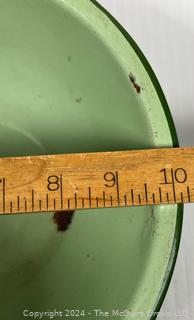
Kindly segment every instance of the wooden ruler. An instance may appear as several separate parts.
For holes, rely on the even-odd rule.
[[[185,148],[167,148],[112,152],[84,153],[18,157],[0,158],[0,214],[9,214],[57,211],[67,211],[79,209],[120,207],[146,205],[169,204],[190,202],[194,202],[194,147],[187,147]]]

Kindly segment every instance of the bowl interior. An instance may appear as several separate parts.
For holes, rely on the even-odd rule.
[[[156,135],[152,120],[152,116],[141,97],[144,88],[140,88],[140,93],[134,85],[135,78],[130,69],[126,70],[111,48],[90,23],[89,13],[97,18],[102,13],[88,1],[71,1],[58,1],[0,0],[0,133],[1,156],[120,150],[149,147],[156,145]],[[52,214],[9,216],[0,216],[0,250],[1,254],[0,275],[0,314],[4,319],[21,318],[23,310],[81,309],[93,313],[87,319],[95,318],[93,311],[97,306],[110,312],[114,309],[147,310],[152,309],[160,290],[171,250],[176,219],[176,206],[162,206],[154,209],[152,207],[97,210],[77,212],[69,230],[64,233],[57,232],[56,227],[52,220]],[[171,137],[165,126],[160,136],[161,142],[170,144]],[[167,122],[161,106],[155,126],[161,121]],[[105,17],[98,23],[106,23]]]

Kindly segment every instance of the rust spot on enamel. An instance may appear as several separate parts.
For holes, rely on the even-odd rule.
[[[136,82],[136,80],[134,76],[130,73],[129,75],[129,79],[131,82],[137,93],[140,94],[141,92],[141,88]]]
[[[57,230],[62,232],[66,231],[69,227],[72,221],[73,216],[74,212],[75,211],[57,211],[54,213],[53,220],[55,224],[56,222],[57,226]]]

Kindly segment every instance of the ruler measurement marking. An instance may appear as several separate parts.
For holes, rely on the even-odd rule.
[[[66,168],[67,179],[74,185],[78,182],[78,186],[84,187],[80,194],[71,190],[71,186],[67,184],[67,196],[70,191],[68,202],[68,210],[87,208],[122,206],[156,204],[170,204],[182,202],[194,202],[194,166],[189,162],[194,156],[194,146],[185,150],[171,150],[172,148],[164,152],[164,156],[160,158],[160,152],[157,150],[145,150],[145,154],[134,150],[129,157],[127,151],[118,152],[112,157],[111,152],[92,154],[86,157],[84,165],[81,163],[82,157],[77,154],[65,157],[65,155],[51,155],[57,158],[51,161],[49,156],[45,155],[45,169],[40,177],[38,175],[37,185],[34,186],[32,178],[27,184],[26,181],[28,174],[27,165],[29,165],[32,176],[36,174],[43,156],[38,159],[34,160],[32,155],[32,161],[36,161],[31,166],[31,162],[24,162],[28,159],[23,159],[25,166],[21,166],[16,156],[11,159],[2,159],[1,168],[5,173],[4,178],[0,178],[1,188],[1,202],[0,213],[21,213],[25,208],[25,212],[46,211],[45,206],[48,210],[63,210],[63,205],[67,208],[67,198],[64,194],[65,185],[62,174],[53,175],[46,177],[55,169],[62,170]],[[68,167],[66,164],[71,158],[72,165]],[[105,186],[109,189],[103,188],[103,174],[104,174]],[[43,191],[43,196],[38,199],[37,195]],[[141,173],[140,169],[145,170],[145,177]],[[46,186],[45,179],[49,180]],[[123,184],[130,184],[125,187]],[[104,162],[107,166],[102,166]],[[123,168],[122,173],[119,168]],[[88,174],[91,170],[93,174]],[[20,173],[15,176],[15,172]],[[146,159],[144,168],[144,159]],[[55,194],[51,191],[57,191]]]
[[[53,202],[54,212],[56,209],[56,199],[54,197]]]
[[[106,202],[105,191],[103,191],[103,204],[105,208],[106,206]]]
[[[17,207],[19,213],[20,210],[20,198],[18,194],[17,199]]]
[[[31,197],[32,199],[31,198],[32,206],[32,212],[34,212],[34,190],[32,189]]]
[[[134,203],[134,193],[132,188],[131,190],[131,196],[132,206]]]
[[[92,205],[91,196],[91,187],[88,187],[89,203],[89,204],[90,209]]]
[[[63,184],[62,175],[60,175],[60,195],[61,209],[63,209]]]
[[[75,205],[75,209],[77,209],[77,193],[75,193],[74,196]]]
[[[31,208],[32,212],[34,212],[35,206],[35,192],[32,188],[31,197]],[[186,187],[187,191],[187,196],[188,202],[191,202],[191,196],[190,187],[188,186]],[[20,197],[18,194],[16,205],[18,213],[19,213],[21,209],[20,204]],[[89,198],[88,199],[90,208],[92,207],[91,188],[90,186],[88,189],[89,194]],[[107,207],[106,198],[106,193],[107,192],[103,191],[103,203],[104,207]],[[47,212],[49,209],[49,196],[50,195],[46,194],[46,200]],[[78,205],[78,200],[76,192],[74,195],[75,201],[75,209],[77,209]],[[177,203],[177,198],[175,193],[175,189],[173,186],[173,193],[174,203]],[[131,196],[132,204],[134,204],[134,189],[131,189]],[[169,192],[166,192],[166,197],[167,203],[171,203],[170,198]],[[142,202],[141,194],[137,194],[137,198],[140,206]],[[111,208],[113,205],[113,196],[110,196],[109,205]],[[160,201],[162,204],[162,192],[160,186],[159,188],[159,193]],[[122,197],[124,197],[124,206],[127,206],[127,196],[126,194]],[[153,204],[157,204],[156,203],[155,193],[152,193]],[[13,201],[10,201],[10,211],[12,214],[13,210]],[[144,184],[144,189],[145,195],[146,197],[146,192],[148,189],[148,185],[146,184],[148,183]],[[53,205],[55,211],[56,209],[56,198],[53,199]],[[40,199],[39,202],[39,211],[42,211],[42,203]],[[180,192],[181,200],[184,203],[184,199],[183,192]],[[98,197],[96,197],[96,207],[98,208],[99,204],[98,199]],[[82,197],[82,207],[84,208],[85,206],[84,201],[84,197]],[[25,198],[25,213],[27,210],[27,201]],[[70,208],[70,199],[68,199],[68,211]],[[146,202],[146,204],[148,203],[148,199],[145,198]],[[171,174],[173,174],[173,170],[171,170]],[[174,183],[171,184],[174,185]]]
[[[5,213],[5,201],[6,197],[5,188],[5,179],[4,177],[2,181],[3,183],[3,213]]]
[[[125,193],[124,197],[124,201],[126,207],[127,205],[127,195]]]
[[[40,198],[39,200],[39,208],[40,212],[42,208],[42,202]]]
[[[84,197],[82,197],[82,208],[85,208]]]
[[[110,198],[110,202],[112,208],[113,203],[113,199],[111,195]]]
[[[145,192],[146,204],[148,204],[148,194],[147,183],[144,184]]]
[[[175,187],[174,178],[173,169],[171,169],[172,182],[172,186],[173,192],[174,200],[176,203],[176,198]]]
[[[11,200],[10,202],[10,213],[14,212],[13,211],[13,204]]]
[[[48,212],[49,206],[49,196],[50,195],[46,194],[46,206]]]
[[[188,185],[187,188],[187,192],[189,204],[191,201],[190,189]]]
[[[117,198],[118,206],[120,206],[120,197],[119,182],[119,178],[117,170],[116,172],[116,179],[117,193]]]
[[[27,211],[27,203],[26,198],[24,198],[25,210],[26,213]]]
[[[68,211],[70,208],[70,199],[69,198],[67,199],[68,205]]]
[[[160,201],[162,204],[163,199],[162,201],[162,194],[161,187],[159,187],[159,193]]]

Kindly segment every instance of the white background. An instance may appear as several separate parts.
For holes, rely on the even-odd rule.
[[[161,85],[167,99],[175,124],[181,146],[194,146],[194,92],[193,88],[194,78],[194,4],[193,0],[98,0],[125,28],[137,43],[150,63]],[[194,319],[194,204],[192,205],[185,205],[183,229],[180,249],[177,262],[173,276],[162,310],[164,317],[161,315],[160,319],[173,319],[190,320]]]

